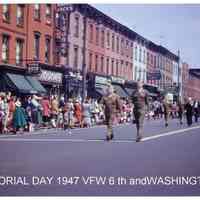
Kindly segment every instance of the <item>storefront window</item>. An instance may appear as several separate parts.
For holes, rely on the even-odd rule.
[[[3,15],[3,19],[5,22],[9,22],[10,18],[9,5],[8,4],[4,4],[2,7]]]
[[[35,4],[34,7],[34,19],[39,20],[40,20],[40,4]]]
[[[16,19],[17,21],[17,25],[19,26],[23,26],[24,22],[24,6],[22,5],[17,5],[17,15],[16,13],[17,17]]]
[[[16,64],[18,65],[22,63],[23,59],[23,40],[19,39],[17,39],[16,42]]]
[[[2,38],[2,61],[7,63],[9,59],[9,36],[7,35],[3,35]]]
[[[49,37],[48,36],[45,40],[45,62],[48,63],[50,62],[50,42],[51,42]]]

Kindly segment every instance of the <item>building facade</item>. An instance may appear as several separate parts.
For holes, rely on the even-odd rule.
[[[199,102],[200,98],[200,68],[192,68],[194,69],[189,69],[189,73],[187,91],[187,96],[192,98],[194,100],[198,100]]]
[[[2,67],[10,66],[11,68],[22,69],[29,72],[33,70],[33,64],[35,69],[40,69],[40,74],[38,74],[37,78],[47,88],[49,92],[57,91],[62,85],[62,71],[56,63],[55,54],[56,47],[55,44],[55,37],[54,35],[55,31],[54,16],[56,5],[54,4],[2,4],[0,7],[0,34],[1,38],[0,43],[0,56],[1,54],[0,62]]]
[[[139,37],[138,36],[134,42],[133,49],[133,69],[134,67],[133,74],[133,79],[136,81],[140,80],[144,82],[145,83],[147,83],[147,56],[148,52],[147,49],[148,41],[146,39]]]

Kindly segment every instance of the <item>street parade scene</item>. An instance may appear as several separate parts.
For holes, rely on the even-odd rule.
[[[200,5],[165,5],[115,4],[0,4],[0,196],[200,196],[200,163],[199,159],[200,151],[199,145],[200,137],[200,76],[199,57],[195,58],[196,52],[192,52],[194,58],[179,44],[184,42],[176,37],[184,27],[177,16],[176,12],[188,19],[188,27],[191,18],[200,19]],[[155,17],[157,21],[162,18],[179,24],[178,30],[167,31],[167,22],[163,31],[172,36],[171,46],[161,41],[165,36],[159,36],[157,42],[151,41],[151,34],[137,34],[137,28],[143,19],[154,19],[151,12],[155,12]],[[190,29],[185,34],[197,47],[193,50],[198,52],[199,45],[195,37],[199,39],[196,35],[196,26],[191,26],[194,32],[194,36],[190,36]],[[122,19],[131,16],[137,25],[125,26]],[[116,18],[121,9],[121,18]],[[139,11],[145,15],[138,16]]]

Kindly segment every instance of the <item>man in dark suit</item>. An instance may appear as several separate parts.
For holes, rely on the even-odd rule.
[[[143,85],[143,83],[139,81],[137,84],[137,88],[135,92],[134,91],[131,98],[134,105],[134,109],[133,111],[135,118],[136,127],[137,131],[137,135],[136,142],[140,142],[142,138],[143,127],[145,115],[146,112],[148,107],[148,94],[146,90],[144,90]]]

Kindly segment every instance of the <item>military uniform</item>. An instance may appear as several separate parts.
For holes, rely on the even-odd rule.
[[[118,111],[121,110],[121,105],[119,96],[117,94],[113,93],[108,96],[104,96],[101,101],[100,103],[104,105],[105,121],[105,122],[107,126],[108,131],[108,135],[107,140],[112,139],[113,135],[113,130],[112,128],[113,122],[115,118]]]
[[[142,137],[142,132],[143,126],[145,115],[146,109],[147,111],[148,101],[148,94],[144,89],[140,91],[138,90],[136,90],[132,95],[132,101],[134,105],[134,109],[133,112],[135,117],[135,121],[137,130],[137,141],[139,141]]]

